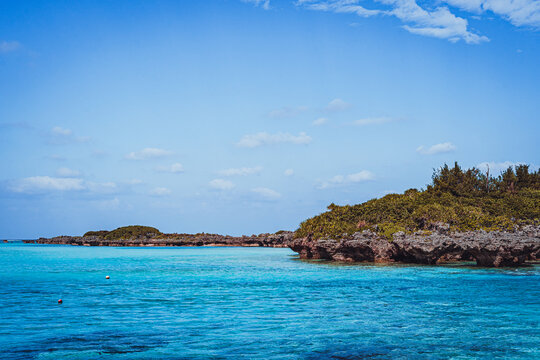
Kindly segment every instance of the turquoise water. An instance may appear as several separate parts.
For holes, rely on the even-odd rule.
[[[345,266],[299,261],[290,249],[254,248],[113,248],[1,244],[0,252],[0,358],[13,359],[373,359],[540,359],[540,267],[513,269],[483,269],[467,267],[394,266],[357,265]],[[56,304],[60,297],[64,304]]]

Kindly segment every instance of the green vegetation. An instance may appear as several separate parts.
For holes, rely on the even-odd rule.
[[[103,237],[109,233],[109,231],[105,230],[101,230],[99,231],[90,231],[86,232],[83,236],[92,236]]]
[[[356,205],[339,206],[334,204],[328,205],[328,211],[302,222],[295,235],[299,237],[310,236],[314,239],[328,237],[339,239],[358,231],[369,229],[391,239],[393,234],[399,231],[409,232],[423,231],[427,234],[440,223],[449,224],[451,231],[462,231],[483,229],[487,231],[502,230],[511,230],[520,225],[540,222],[540,171],[530,172],[528,165],[519,165],[514,168],[510,167],[496,178],[490,176],[489,171],[485,174],[475,168],[464,171],[456,162],[454,167],[444,166],[434,172],[431,184],[424,190],[409,189],[402,194],[391,194]]]
[[[136,225],[131,226],[127,226],[118,228],[112,231],[100,230],[102,231],[90,231],[84,234],[84,236],[98,236],[108,240],[125,239],[140,237],[148,237],[152,236],[161,235],[161,232],[157,229],[152,227]]]

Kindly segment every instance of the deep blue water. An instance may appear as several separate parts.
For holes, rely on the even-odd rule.
[[[373,359],[540,359],[540,267],[513,269],[483,269],[470,267],[392,266],[360,265],[348,266],[299,261],[290,249],[254,248],[114,248],[1,244],[0,252],[0,358],[13,359]],[[60,297],[64,304],[56,304]]]

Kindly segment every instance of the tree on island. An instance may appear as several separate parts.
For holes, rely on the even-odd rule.
[[[511,166],[497,177],[491,177],[489,171],[484,173],[475,167],[464,171],[456,162],[453,167],[445,165],[434,171],[431,184],[424,190],[410,189],[401,194],[390,194],[378,199],[374,199],[361,204],[340,206],[333,204],[328,206],[328,211],[302,222],[295,237],[330,238],[343,238],[355,232],[369,229],[391,239],[393,234],[399,231],[410,233],[422,230],[428,233],[442,224],[448,225],[450,231],[484,230],[489,231],[503,230],[510,231],[523,225],[538,223],[540,218],[540,171],[531,172],[529,165]]]

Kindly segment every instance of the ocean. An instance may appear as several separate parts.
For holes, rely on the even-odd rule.
[[[488,269],[462,265],[443,266],[380,265],[370,264],[344,265],[299,260],[293,251],[281,248],[192,247],[144,248],[80,247],[10,243],[0,245],[0,358],[7,359],[540,359],[540,266],[532,266],[515,269]]]

